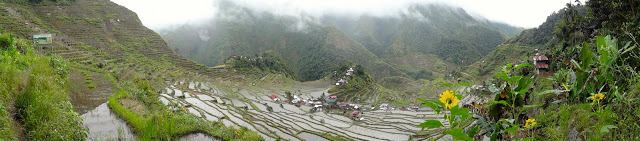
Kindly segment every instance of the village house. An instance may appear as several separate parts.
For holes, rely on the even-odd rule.
[[[301,101],[299,97],[296,95],[292,96],[294,97],[292,101],[290,102],[295,103],[299,103]]]
[[[361,105],[355,104],[355,106],[353,106],[353,109],[357,110],[361,110],[363,106]]]
[[[346,84],[348,82],[346,80],[342,79],[340,79],[335,85],[337,86]]]
[[[278,95],[273,94],[269,97],[275,101],[279,101],[280,99]]]
[[[344,102],[339,103],[337,104],[340,109],[346,109],[348,105],[348,103]]]
[[[346,72],[345,76],[352,76],[354,71],[353,68],[349,68],[351,69],[347,70],[347,74]]]
[[[323,107],[323,105],[321,104],[319,105],[314,105],[314,109],[313,107],[312,112],[322,111]]]
[[[311,101],[311,99],[305,99],[307,100],[303,100],[304,104],[309,106],[313,105],[314,101]]]
[[[379,108],[379,109],[383,110],[387,110],[389,107],[387,103],[384,103],[380,105]]]
[[[324,107],[328,107],[331,105],[329,104],[336,103],[337,101],[337,96],[327,96],[325,99],[325,103],[323,105]]]
[[[325,103],[333,103],[337,101],[337,96],[327,96],[325,99]]]
[[[420,107],[412,105],[408,107],[410,108],[409,109],[412,111],[416,111],[417,112]]]
[[[318,111],[322,111],[322,110],[324,107],[322,102],[316,101],[318,102],[314,102],[313,105],[314,108],[311,110],[314,112]]]
[[[33,37],[34,43],[39,44],[48,44],[52,43],[53,39],[52,34],[37,34],[33,35]]]
[[[548,60],[547,56],[542,55],[541,56],[539,52],[538,54],[538,49],[535,50],[536,53],[534,57],[533,58],[533,62],[535,69],[535,73],[538,74],[542,73],[547,72],[549,68],[548,69],[549,58]]]
[[[362,120],[362,116],[360,112],[358,111],[354,111],[350,113],[349,116],[356,120]]]

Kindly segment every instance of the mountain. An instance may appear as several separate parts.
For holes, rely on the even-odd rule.
[[[523,29],[471,16],[462,9],[440,4],[416,5],[409,8],[408,12],[398,13],[399,16],[387,17],[364,15],[358,17],[338,15],[326,15],[319,18],[303,14],[298,16],[276,15],[271,13],[254,11],[235,4],[231,2],[223,2],[217,17],[206,24],[196,25],[185,25],[172,29],[159,31],[170,46],[179,54],[209,66],[221,65],[230,55],[251,56],[267,51],[272,51],[282,56],[299,79],[303,81],[319,79],[327,75],[340,62],[350,62],[360,64],[369,70],[377,70],[370,73],[377,79],[390,76],[411,77],[417,79],[431,79],[436,76],[442,76],[450,71],[458,65],[469,64],[477,60],[490,52],[499,44]]]
[[[327,76],[341,62],[351,62],[360,64],[372,70],[378,70],[372,74],[381,77],[395,75],[406,75],[382,61],[372,53],[355,41],[350,39],[344,32],[333,26],[322,25],[311,20],[298,19],[298,17],[278,16],[267,13],[257,13],[248,9],[231,8],[223,14],[234,19],[221,18],[211,21],[209,25],[201,26],[195,26],[185,25],[167,33],[164,38],[170,46],[183,56],[189,57],[208,66],[213,66],[222,64],[224,60],[233,55],[246,56],[253,56],[267,51],[271,51],[284,59],[285,62],[299,79],[303,81],[314,80]]]
[[[564,29],[564,27],[558,27],[558,25],[564,24],[565,14],[568,8],[563,8],[556,12],[551,13],[543,23],[537,27],[523,31],[518,35],[497,46],[497,48],[481,59],[473,64],[464,68],[464,73],[469,74],[466,78],[473,80],[480,80],[489,77],[499,71],[503,65],[510,63],[531,61],[529,57],[533,55],[535,49],[539,49],[541,54],[547,54],[551,55],[551,49],[561,45],[559,39],[555,36],[559,29]],[[577,11],[582,15],[586,15],[586,8],[583,6],[576,6]]]
[[[35,34],[52,34],[52,43],[39,45],[39,51],[58,54],[70,60],[91,68],[102,68],[118,70],[134,70],[153,76],[170,73],[176,74],[181,71],[206,73],[205,67],[187,59],[182,58],[175,54],[158,34],[142,25],[136,13],[126,8],[109,1],[94,1],[86,0],[64,1],[57,2],[53,1],[45,1],[41,3],[16,0],[1,5],[0,15],[10,15],[0,17],[0,27],[22,38],[28,39]]]
[[[344,31],[352,38],[360,43],[386,62],[406,72],[416,79],[425,78],[419,76],[420,71],[427,71],[436,76],[441,76],[447,74],[457,66],[473,63],[495,49],[496,46],[505,41],[509,37],[519,33],[523,29],[469,15],[465,10],[441,4],[432,4],[428,5],[416,5],[411,7],[399,17],[378,17],[365,15],[355,18],[332,16],[327,16],[323,18],[324,23],[335,25]]]

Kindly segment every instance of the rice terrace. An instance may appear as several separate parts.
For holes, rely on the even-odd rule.
[[[450,141],[467,140],[500,141],[567,140],[571,141],[640,140],[640,75],[639,71],[640,61],[640,0],[544,0],[540,1],[460,0],[136,0],[0,0],[0,141],[29,140],[173,140],[190,141],[227,140],[250,141],[407,141]]]

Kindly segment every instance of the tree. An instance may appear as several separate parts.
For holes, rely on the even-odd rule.
[[[293,99],[292,93],[288,91],[286,93],[285,91],[286,97],[288,100],[288,102],[291,102]]]
[[[325,93],[323,92],[321,96],[319,98],[320,101],[324,102],[325,100]]]

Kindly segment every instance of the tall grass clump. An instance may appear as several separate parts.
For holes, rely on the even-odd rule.
[[[10,35],[4,34],[0,36],[0,73],[0,97],[0,136],[0,140],[16,140],[17,136],[15,130],[12,114],[10,109],[15,109],[16,115],[20,122],[19,124],[23,124],[25,136],[27,140],[84,140],[87,134],[87,130],[83,127],[81,118],[74,110],[73,106],[69,101],[68,89],[66,84],[68,80],[68,68],[65,61],[61,57],[51,56],[39,56],[25,43],[28,41],[17,41]]]
[[[17,97],[16,106],[18,109],[18,114],[25,126],[26,130],[26,137],[29,139],[39,140],[43,139],[52,140],[83,140],[86,136],[86,131],[82,124],[82,120],[70,102],[68,91],[65,85],[67,77],[58,75],[51,65],[54,59],[42,58],[36,58],[28,78],[28,83],[24,92]]]
[[[20,82],[20,78],[16,76],[20,70],[16,68],[15,63],[18,59],[15,57],[20,57],[20,54],[16,54],[17,50],[13,46],[14,42],[12,37],[8,34],[2,34],[0,37],[0,102],[0,140],[14,140],[17,138],[13,128],[14,126],[11,115],[8,107],[11,107],[10,103],[14,102],[15,96],[15,92],[17,92],[19,87],[15,85]]]
[[[1,101],[0,102],[0,140],[14,140],[16,139],[14,131],[11,127],[13,127],[12,120],[10,117],[10,113],[7,110],[7,109]]]

